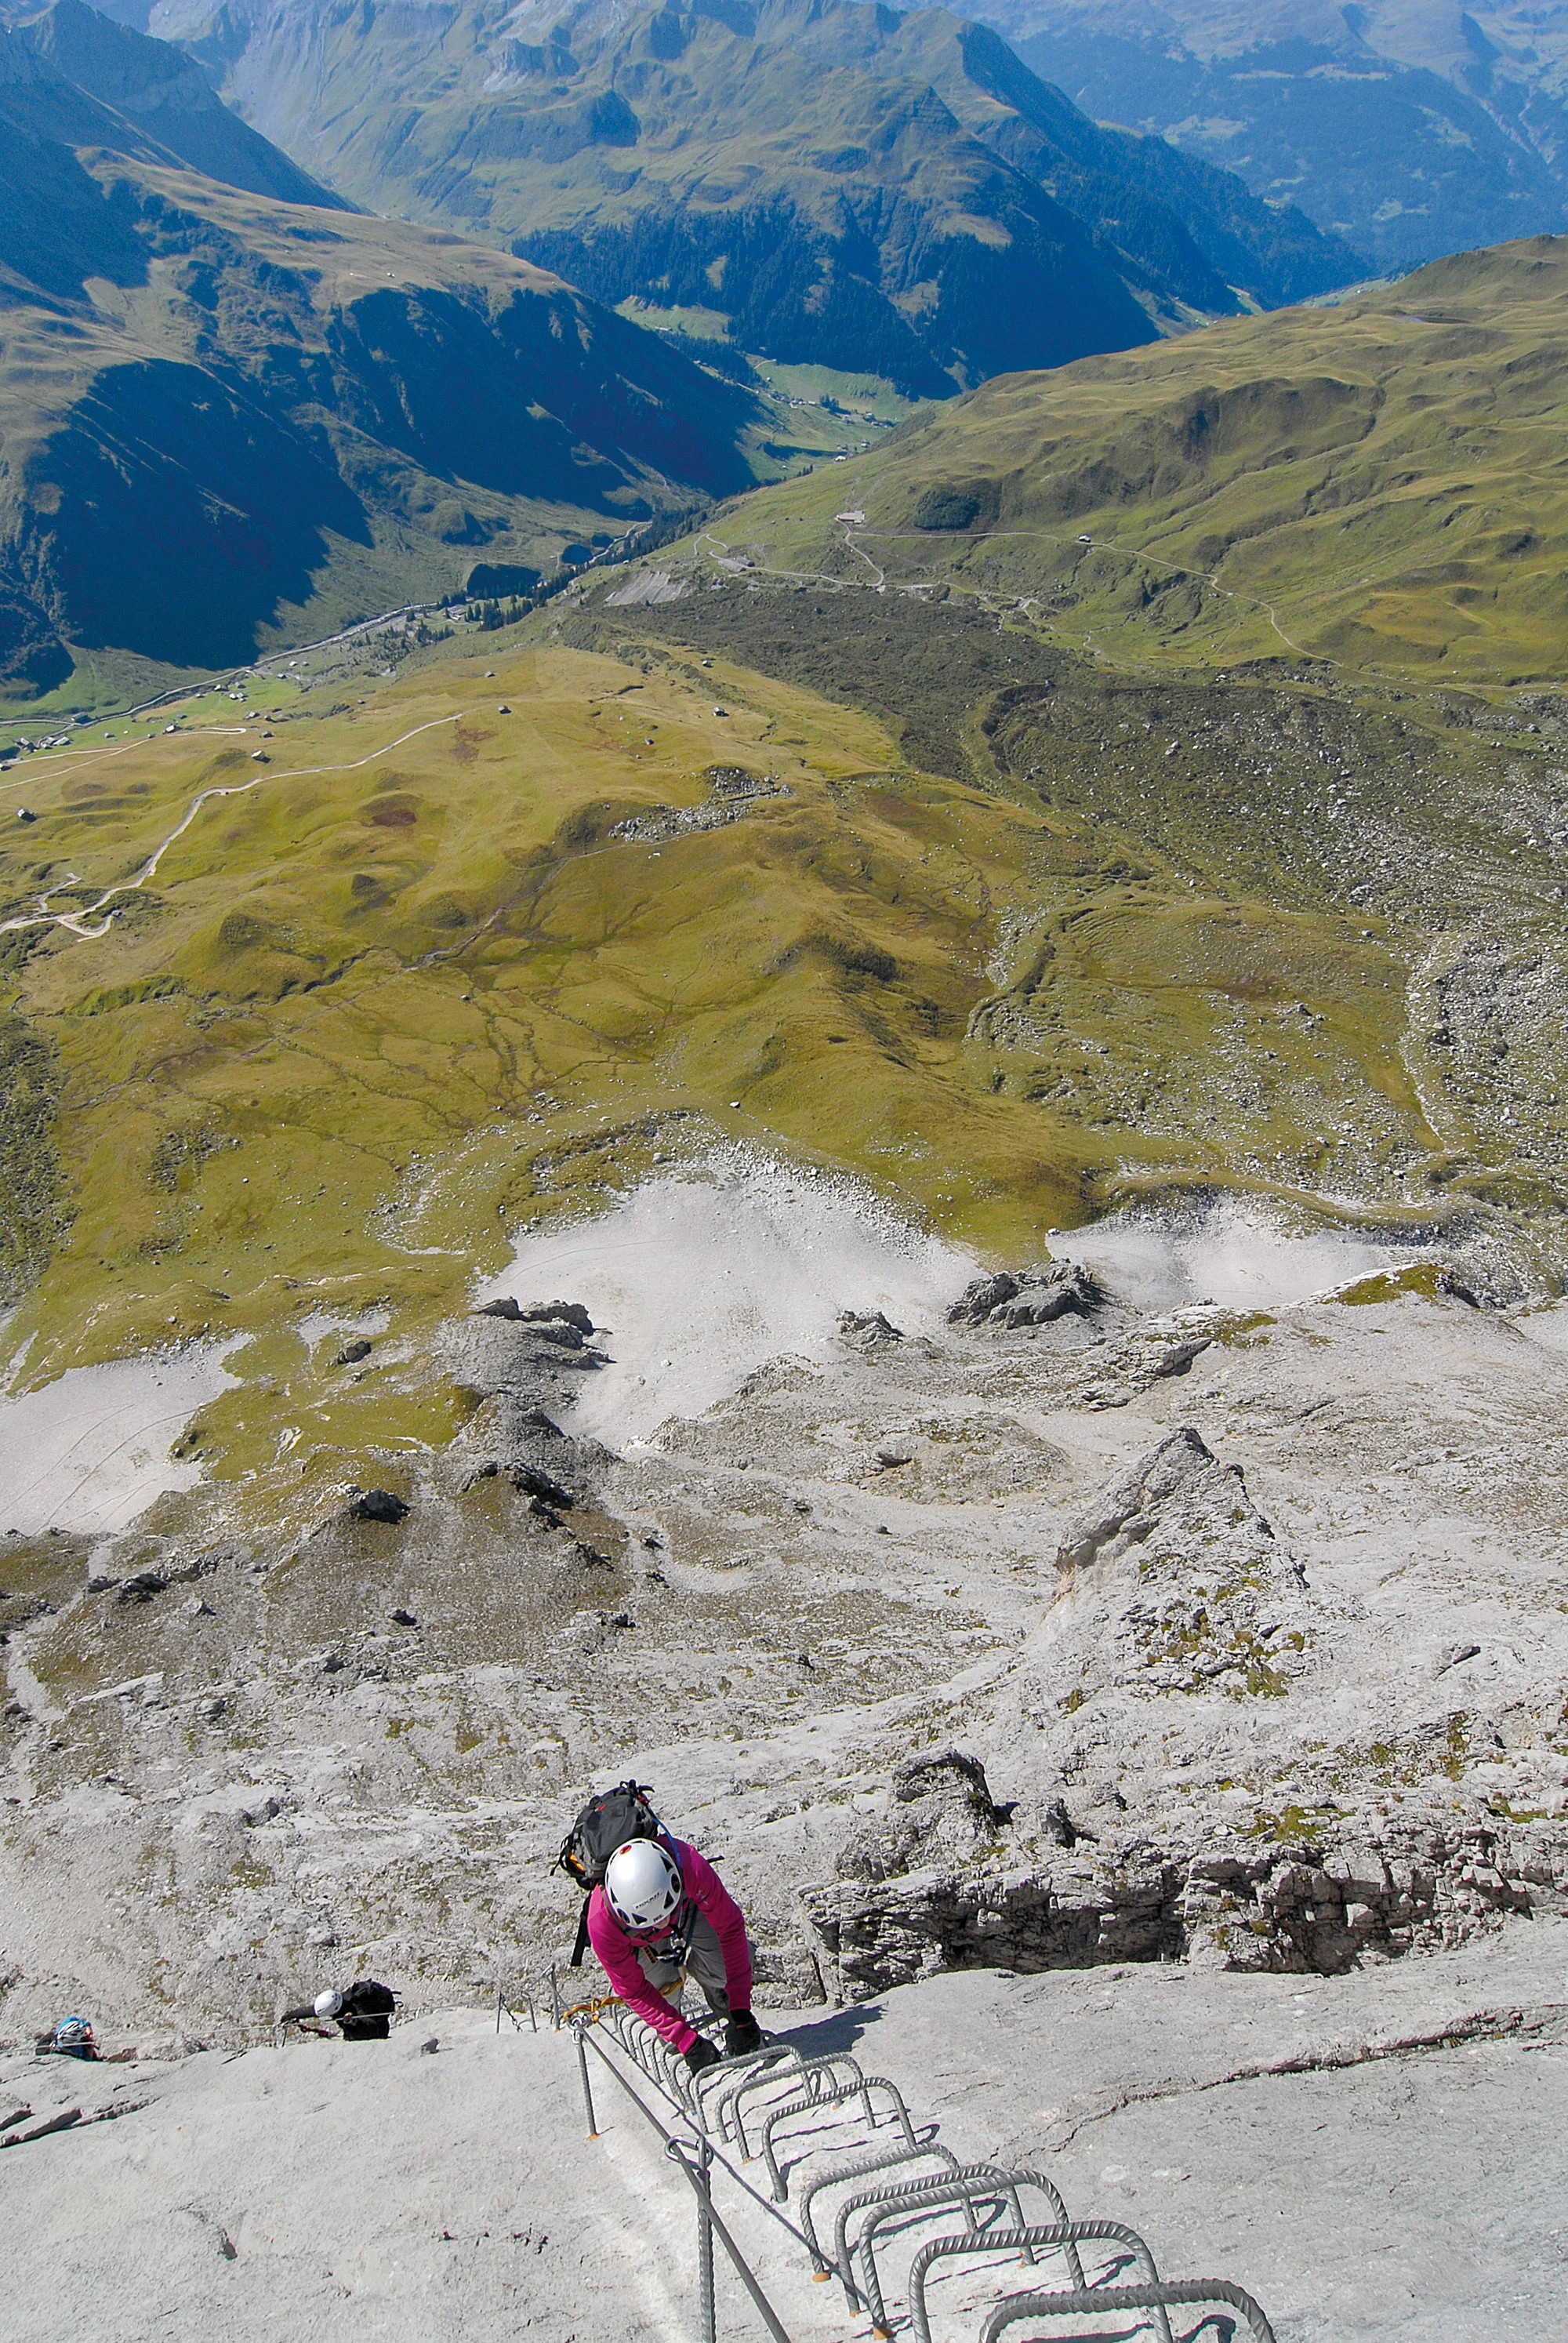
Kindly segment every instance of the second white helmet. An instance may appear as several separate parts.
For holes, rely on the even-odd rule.
[[[605,1895],[613,1916],[624,1930],[637,1935],[663,1933],[677,1916],[685,1895],[678,1861],[659,1842],[640,1838],[619,1847],[609,1858],[604,1879]]]

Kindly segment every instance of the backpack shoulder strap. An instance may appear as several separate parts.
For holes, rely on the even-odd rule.
[[[582,1899],[573,1953],[568,1966],[574,1969],[580,1969],[588,1946],[588,1916],[591,1896],[586,1894]]]

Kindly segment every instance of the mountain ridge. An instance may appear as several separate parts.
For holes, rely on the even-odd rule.
[[[78,0],[56,0],[41,15],[25,19],[15,28],[15,39],[52,81],[69,83],[113,110],[173,159],[224,185],[277,200],[349,211],[357,208],[311,177],[225,106],[196,63],[168,43],[148,37]]]
[[[194,7],[157,12],[159,28],[179,36],[257,126],[357,200],[507,244],[608,299],[713,308],[742,346],[787,361],[877,367],[908,391],[939,396],[992,373],[1131,346],[1213,315],[1331,289],[1364,273],[1358,256],[1302,219],[1256,202],[1236,180],[1127,133],[1102,131],[1014,60],[995,35],[938,9],[906,17],[855,0],[780,0],[634,7],[589,0],[563,15],[468,0],[434,15],[385,10],[352,25],[307,0],[236,0],[215,18]]]
[[[930,413],[893,442],[850,461],[831,481],[803,479],[765,489],[716,523],[759,568],[862,581],[870,559],[891,585],[924,595],[949,588],[1058,636],[1135,665],[1208,673],[1242,662],[1324,662],[1357,673],[1467,686],[1553,685],[1562,679],[1568,518],[1559,452],[1568,332],[1568,238],[1540,238],[1436,262],[1406,280],[1341,305],[1221,323],[1204,333],[1055,371],[998,379]]]

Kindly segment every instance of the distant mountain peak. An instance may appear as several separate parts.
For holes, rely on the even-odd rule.
[[[1379,271],[1398,271],[1447,252],[1568,226],[1568,0],[1127,0],[1112,13],[1099,0],[979,0],[979,5],[1038,73],[1057,81],[1090,113],[1168,136],[1183,151],[1227,166],[1266,199],[1289,201],[1367,253]]]

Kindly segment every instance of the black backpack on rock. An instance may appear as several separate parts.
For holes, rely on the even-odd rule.
[[[637,1839],[661,1837],[663,1829],[650,1805],[645,1787],[629,1779],[590,1799],[578,1813],[559,1850],[556,1864],[583,1890],[584,1897],[570,1967],[580,1968],[587,1949],[588,1898],[594,1887],[602,1884],[609,1859],[618,1848]]]
[[[388,2039],[390,2018],[396,2008],[396,1996],[392,1990],[373,1978],[357,1981],[345,1989],[337,2019],[343,2040]]]

